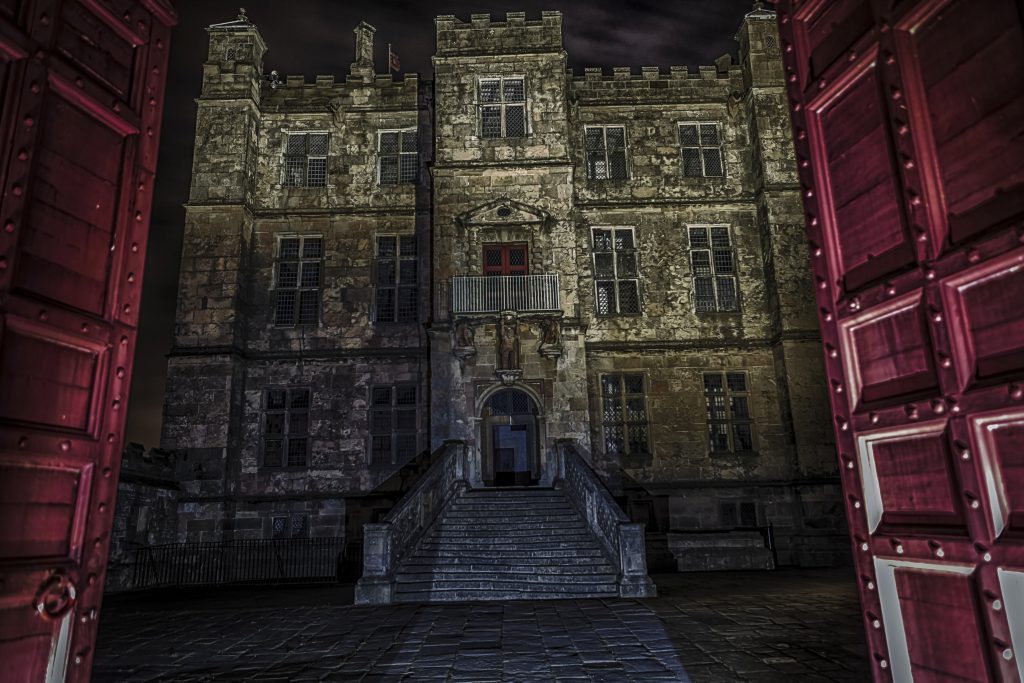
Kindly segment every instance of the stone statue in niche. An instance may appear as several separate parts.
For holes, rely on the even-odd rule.
[[[477,351],[475,345],[475,331],[472,325],[467,320],[461,320],[456,323],[454,331],[454,342],[452,350],[453,354],[461,360],[467,360],[476,356]]]
[[[509,370],[519,370],[519,349],[518,320],[516,315],[511,312],[502,312],[499,323],[498,348],[498,369]]]
[[[561,338],[561,326],[559,320],[545,320],[540,323],[540,342],[538,348],[538,353],[543,356],[549,358],[556,358],[560,356],[563,350]]]

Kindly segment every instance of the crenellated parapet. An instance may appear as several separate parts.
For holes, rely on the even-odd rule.
[[[472,14],[468,23],[452,15],[443,15],[435,18],[436,32],[437,58],[460,56],[502,55],[562,51],[562,14],[558,11],[543,11],[539,19],[527,19],[526,12],[507,12],[505,21],[493,21],[490,14]]]
[[[569,96],[579,104],[621,103],[626,104],[675,102],[709,100],[719,100],[744,90],[743,70],[739,65],[732,65],[723,70],[715,66],[699,66],[695,72],[684,66],[670,66],[667,72],[657,66],[629,67],[613,67],[610,73],[602,68],[585,68],[581,77],[569,72]]]
[[[418,95],[423,83],[417,73],[407,73],[401,76],[377,73],[371,80],[350,74],[341,80],[332,75],[317,75],[311,80],[302,75],[289,75],[282,78],[275,84],[268,81],[263,85],[261,95],[261,110],[268,113],[291,112],[357,111],[380,109],[392,110],[396,109],[415,110],[418,106]]]

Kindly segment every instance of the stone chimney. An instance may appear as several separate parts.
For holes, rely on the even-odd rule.
[[[354,61],[350,68],[350,73],[354,76],[359,76],[366,82],[372,82],[375,74],[374,59],[374,36],[376,29],[364,21],[359,24],[354,30],[355,36],[355,52]]]

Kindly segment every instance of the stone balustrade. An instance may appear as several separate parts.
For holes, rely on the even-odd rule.
[[[588,526],[620,570],[619,591],[620,597],[652,597],[657,594],[656,586],[647,574],[644,524],[632,523],[616,502],[606,487],[583,457],[575,441],[564,440],[557,443],[558,473],[555,487],[560,486],[585,519]]]
[[[403,558],[414,548],[421,537],[452,498],[460,494],[466,487],[467,460],[465,443],[459,441],[446,441],[435,454],[435,462],[408,493],[403,497],[381,522],[364,524],[363,574],[358,582],[355,591],[355,604],[389,604],[393,602],[394,575]]]

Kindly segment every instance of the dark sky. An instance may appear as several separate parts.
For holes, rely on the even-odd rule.
[[[748,0],[596,0],[559,5],[556,1],[520,0],[514,3],[477,0],[360,3],[347,0],[241,0],[269,46],[264,70],[276,69],[281,74],[333,74],[343,80],[353,56],[353,29],[362,19],[375,26],[378,72],[386,70],[386,47],[389,42],[402,61],[402,72],[416,72],[429,79],[434,42],[434,16],[451,13],[468,22],[470,14],[489,11],[495,20],[504,19],[506,11],[526,11],[528,20],[538,18],[542,10],[560,9],[570,66],[580,75],[584,67],[706,65],[725,52],[736,53],[733,37],[752,2]],[[177,0],[179,19],[172,42],[156,194],[146,266],[141,323],[126,437],[150,447],[158,446],[167,354],[171,347],[184,212],[182,204],[187,201],[194,137],[195,98],[199,96],[202,64],[206,56],[206,25],[235,19],[239,3],[235,0]]]

